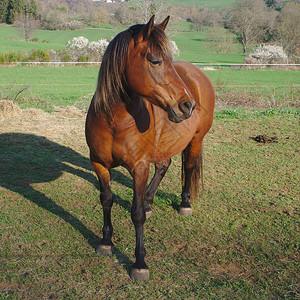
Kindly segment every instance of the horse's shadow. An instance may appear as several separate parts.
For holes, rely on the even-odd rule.
[[[51,141],[44,137],[30,134],[16,133],[6,133],[0,135],[0,185],[25,197],[33,203],[59,217],[69,224],[82,235],[93,248],[96,248],[99,243],[100,239],[94,232],[89,229],[78,219],[60,205],[44,194],[34,189],[31,184],[38,183],[50,182],[55,180],[61,176],[64,171],[82,178],[93,184],[99,190],[99,184],[97,178],[90,171],[92,170],[90,160],[70,148],[63,146]],[[117,170],[112,170],[111,176],[112,180],[132,189],[132,180]],[[127,266],[131,265],[132,261],[115,247],[114,251],[119,261],[129,270]],[[131,201],[122,199],[117,195],[113,193],[114,202],[130,212]],[[174,195],[169,195],[159,191],[157,196],[168,197],[174,199]],[[172,201],[172,206],[177,207],[176,201]]]
[[[33,203],[59,217],[69,224],[82,235],[93,248],[96,248],[99,243],[100,239],[94,232],[89,229],[77,218],[61,206],[41,192],[34,189],[31,184],[37,183],[52,182],[61,176],[63,172],[67,172],[83,178],[94,185],[98,188],[100,187],[96,178],[91,172],[91,165],[88,159],[70,148],[63,146],[51,141],[44,137],[30,134],[16,133],[6,133],[0,135],[0,185],[25,197]],[[118,171],[112,171],[112,179],[127,186],[132,186],[130,178]],[[126,265],[131,265],[132,261],[115,247],[114,251],[119,261]],[[114,194],[114,201],[125,209],[130,211],[130,202],[122,199]]]

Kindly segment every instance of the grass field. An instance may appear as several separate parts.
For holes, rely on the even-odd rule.
[[[88,29],[71,31],[52,31],[40,30],[33,36],[38,38],[38,42],[25,42],[17,33],[15,28],[7,26],[0,26],[0,53],[6,53],[10,51],[21,52],[29,52],[33,49],[41,49],[45,50],[50,49],[56,50],[65,49],[66,43],[74,37],[83,36],[89,39],[89,41],[96,41],[102,38],[110,40],[119,32],[126,29],[125,27],[114,29],[96,29],[92,28]],[[237,43],[233,43],[227,53],[217,53],[210,41],[209,29],[202,31],[204,32],[187,31],[188,27],[181,24],[173,24],[172,31],[169,31],[170,38],[176,42],[180,50],[180,55],[176,59],[186,60],[191,62],[214,63],[242,63],[245,55],[241,54],[242,50],[241,46]],[[231,33],[232,39],[234,39],[234,35]],[[179,27],[180,31],[177,31]]]
[[[193,215],[188,218],[180,217],[176,211],[180,201],[180,159],[176,156],[160,187],[153,208],[154,214],[145,224],[146,259],[151,271],[148,282],[132,282],[127,274],[134,258],[134,229],[130,219],[130,205],[132,197],[132,184],[128,173],[119,168],[112,172],[114,197],[113,218],[115,252],[111,258],[95,255],[94,248],[99,240],[103,220],[97,181],[91,169],[84,137],[84,117],[58,113],[50,114],[33,111],[24,111],[16,117],[10,116],[0,120],[0,271],[0,299],[106,299],[291,299],[299,298],[299,184],[299,132],[297,115],[282,113],[271,115],[247,115],[236,118],[229,114],[216,117],[212,128],[205,141],[205,193],[193,206]],[[259,144],[249,138],[260,134],[278,137],[278,143]]]
[[[235,0],[212,0],[214,1],[208,0],[185,0],[184,2],[180,0],[172,0],[172,1],[176,6],[176,4],[180,4],[182,6],[190,6],[199,7],[218,8],[224,8],[233,6],[235,2]]]
[[[14,100],[23,108],[30,107],[42,108],[43,110],[53,111],[53,105],[62,106],[73,105],[79,108],[86,108],[96,88],[97,78],[99,66],[81,66],[48,67],[44,66],[39,67],[19,66],[0,66],[0,91],[2,99],[7,98]],[[243,106],[254,106],[251,102],[255,101],[255,105],[266,108],[273,107],[299,106],[300,90],[300,75],[299,71],[287,71],[267,69],[225,69],[210,71],[205,71],[211,79],[216,89],[217,95],[223,98],[222,102],[226,102],[228,107]],[[236,99],[240,100],[236,104]]]

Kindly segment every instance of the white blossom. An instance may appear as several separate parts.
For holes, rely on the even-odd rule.
[[[254,53],[250,54],[249,56],[245,58],[245,63],[258,64],[273,64],[288,63],[288,57],[285,53],[282,47],[278,46],[270,45],[261,45],[256,49]]]

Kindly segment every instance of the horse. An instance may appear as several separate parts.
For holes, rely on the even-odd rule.
[[[136,237],[135,260],[129,275],[134,280],[145,280],[149,278],[149,269],[145,261],[146,254],[143,239],[143,230],[145,221],[151,214],[151,207],[156,191],[171,162],[172,157],[182,152],[182,192],[179,213],[185,216],[192,214],[191,201],[196,199],[199,187],[202,164],[202,140],[212,126],[215,96],[212,84],[207,76],[197,67],[190,63],[182,61],[172,61],[172,44],[164,31],[169,21],[169,15],[161,24],[154,24],[154,15],[147,24],[137,24],[118,34],[109,44],[104,54],[99,72],[97,86],[87,113],[85,130],[87,143],[89,147],[91,164],[100,182],[100,200],[102,205],[104,222],[102,238],[96,252],[105,255],[111,255],[113,248],[112,238],[113,230],[111,219],[111,210],[113,203],[110,170],[118,166],[126,167],[133,179],[133,200],[131,210],[131,218],[135,228]],[[147,188],[150,164],[154,164],[155,168],[154,176]]]

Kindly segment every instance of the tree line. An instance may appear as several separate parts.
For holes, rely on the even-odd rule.
[[[35,0],[1,0],[0,7],[0,23],[2,23],[13,24],[15,21],[18,15],[22,14],[26,15],[30,15],[34,18],[37,18],[38,8],[37,4]]]

